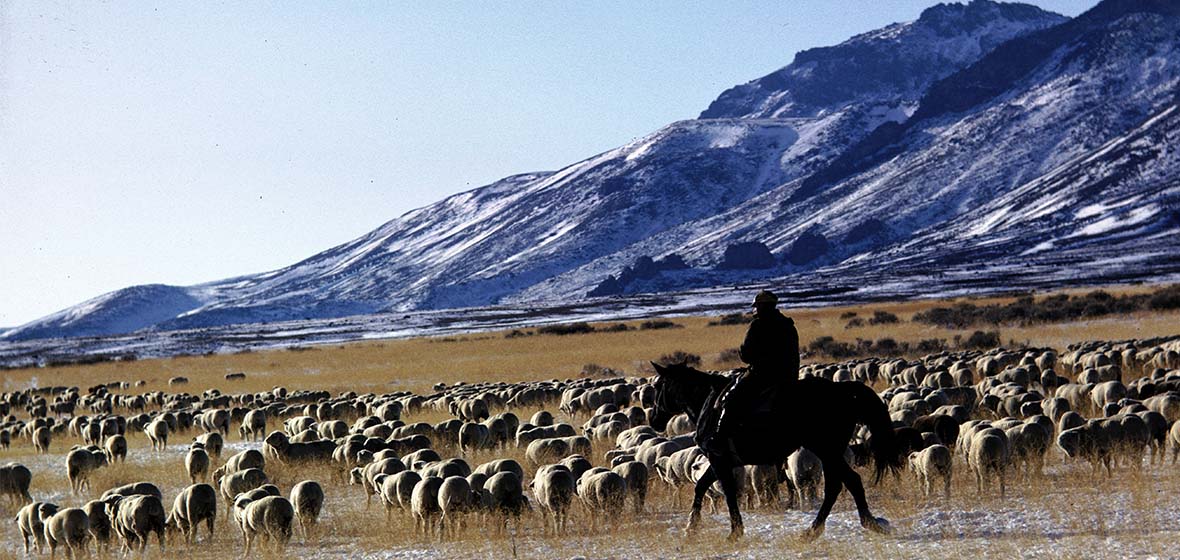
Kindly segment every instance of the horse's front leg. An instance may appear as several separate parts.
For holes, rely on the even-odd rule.
[[[723,467],[713,467],[722,486],[725,496],[730,516],[731,524],[731,531],[727,540],[735,541],[744,535],[744,526],[739,508],[739,490],[737,477],[735,475],[735,468],[729,464]]]
[[[691,535],[696,529],[699,523],[701,509],[703,505],[703,499],[712,484],[718,479],[714,468],[710,467],[696,483],[693,502],[689,521],[686,527],[686,534]]]

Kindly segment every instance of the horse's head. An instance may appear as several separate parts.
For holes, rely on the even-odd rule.
[[[685,411],[689,405],[683,399],[684,388],[686,383],[685,373],[692,370],[684,363],[667,365],[651,362],[656,374],[652,381],[654,393],[654,401],[649,423],[653,429],[662,432],[666,429],[667,424],[673,416]]]

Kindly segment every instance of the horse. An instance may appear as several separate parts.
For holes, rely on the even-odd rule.
[[[696,483],[694,499],[686,533],[690,535],[697,529],[704,496],[714,481],[721,481],[731,521],[730,542],[740,538],[744,530],[738,499],[738,485],[734,470],[741,465],[781,465],[794,450],[802,446],[814,453],[823,461],[824,499],[815,519],[803,536],[809,541],[822,535],[825,522],[842,488],[847,488],[854,498],[862,526],[871,531],[889,533],[889,521],[872,515],[867,503],[861,477],[845,460],[845,452],[858,424],[868,425],[871,436],[867,443],[874,462],[874,484],[887,472],[896,472],[902,467],[902,459],[887,407],[872,389],[858,382],[835,382],[807,376],[778,391],[767,414],[757,414],[743,423],[742,430],[733,437],[736,455],[703,449],[711,466]],[[662,432],[673,415],[684,412],[695,422],[701,417],[702,411],[731,381],[724,375],[699,371],[684,364],[661,365],[653,363],[656,372],[653,383],[655,400],[650,425]]]

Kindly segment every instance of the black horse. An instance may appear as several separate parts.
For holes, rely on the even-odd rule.
[[[731,521],[730,540],[738,539],[745,531],[738,505],[737,484],[734,469],[742,465],[781,465],[794,450],[803,446],[822,459],[825,486],[823,501],[816,518],[804,536],[812,539],[822,534],[825,521],[842,488],[847,487],[855,500],[862,526],[877,532],[888,532],[888,521],[870,514],[861,478],[845,461],[845,452],[858,424],[868,425],[870,431],[869,448],[875,464],[875,482],[887,471],[897,471],[902,463],[887,407],[871,388],[856,382],[835,382],[808,376],[779,392],[766,415],[758,414],[745,423],[733,443],[740,462],[730,455],[705,451],[711,467],[697,483],[687,531],[691,533],[697,526],[704,496],[714,481],[720,481],[725,494]],[[651,426],[662,432],[672,416],[684,412],[696,422],[700,417],[703,407],[731,381],[727,376],[698,371],[683,364],[664,366],[654,364],[657,374],[654,381],[655,403]]]

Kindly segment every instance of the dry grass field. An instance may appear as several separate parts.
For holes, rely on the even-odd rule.
[[[574,531],[564,536],[546,535],[539,514],[527,515],[503,534],[473,518],[456,539],[440,544],[414,532],[412,519],[398,512],[387,518],[378,500],[368,507],[362,489],[337,481],[334,467],[291,467],[267,464],[267,475],[286,493],[299,480],[314,479],[324,484],[328,499],[318,532],[307,537],[298,533],[284,552],[266,556],[312,558],[636,558],[775,558],[799,556],[825,558],[1016,558],[1180,558],[1180,470],[1171,462],[1120,467],[1113,478],[1092,475],[1088,465],[1064,461],[1060,452],[1051,449],[1044,477],[1026,481],[1010,478],[1009,493],[1001,499],[996,491],[980,496],[960,457],[956,459],[952,498],[924,497],[909,472],[868,489],[870,505],[893,523],[894,533],[883,537],[860,529],[849,497],[841,496],[823,538],[808,544],[797,538],[815,513],[814,505],[788,511],[779,503],[746,510],[746,539],[734,545],[723,540],[728,528],[723,503],[716,515],[707,513],[702,532],[687,540],[681,530],[687,515],[686,501],[676,506],[673,490],[654,479],[644,514],[622,513],[591,531],[587,515],[574,507]],[[181,374],[191,380],[183,389],[193,394],[213,387],[232,393],[268,390],[279,385],[292,389],[369,392],[410,391],[427,394],[436,383],[580,378],[587,363],[641,376],[648,361],[678,350],[698,354],[705,369],[737,366],[720,360],[724,352],[739,345],[745,326],[706,326],[711,317],[676,317],[679,328],[561,336],[539,335],[508,338],[502,331],[453,337],[374,341],[344,345],[0,372],[3,392],[46,385],[90,386],[101,382],[145,380],[146,385],[133,391],[169,390],[167,379]],[[87,496],[71,496],[64,472],[64,454],[79,441],[71,437],[55,438],[49,455],[36,455],[27,441],[15,440],[9,450],[0,450],[0,462],[17,461],[33,470],[33,498],[70,506],[80,505],[110,487],[144,479],[163,487],[167,507],[178,490],[189,483],[181,462],[191,434],[174,435],[166,452],[153,453],[143,433],[131,433],[129,461],[96,472]],[[971,334],[910,322],[912,314],[946,302],[918,301],[787,311],[796,321],[803,345],[822,335],[849,342],[886,337],[909,342]],[[1180,334],[1180,312],[1114,316],[1086,322],[999,327],[1003,341],[1064,350],[1068,344],[1088,340],[1115,340]],[[228,558],[243,554],[239,531],[226,522],[222,503],[213,542],[202,533],[196,546],[172,542],[163,557]],[[0,560],[24,557],[11,503],[0,498]],[[866,317],[879,310],[897,314],[901,323],[845,329],[847,312]],[[514,457],[529,469],[522,449],[511,447],[465,457],[473,465],[495,458]],[[450,417],[434,410],[403,417],[409,422],[437,422]],[[261,445],[239,441],[235,431],[228,439],[228,452]],[[610,443],[596,442],[592,460],[599,465]],[[246,372],[246,379],[228,383],[223,376],[235,372]],[[442,445],[442,457],[459,456],[459,451]],[[557,417],[579,426],[586,417]],[[526,419],[534,410],[513,410]],[[154,545],[147,556],[162,557]]]

